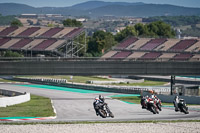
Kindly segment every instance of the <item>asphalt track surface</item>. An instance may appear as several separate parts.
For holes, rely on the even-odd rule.
[[[153,113],[144,109],[141,109],[141,106],[137,104],[131,104],[121,101],[110,98],[109,96],[113,95],[117,95],[117,93],[94,92],[80,92],[66,91],[54,89],[49,89],[32,87],[9,84],[0,84],[0,89],[12,90],[13,91],[26,92],[37,95],[41,96],[48,97],[53,100],[53,105],[56,111],[56,118],[52,120],[46,120],[49,121],[122,121],[145,120],[200,120],[200,110],[194,110],[189,107],[189,114],[185,114],[180,112],[176,112],[175,113],[174,108],[169,107],[163,107],[161,112],[158,114],[151,114]],[[93,108],[93,102],[95,97],[99,95],[100,94],[101,94],[106,98],[106,102],[115,116],[114,118],[102,118],[98,116],[97,117]]]

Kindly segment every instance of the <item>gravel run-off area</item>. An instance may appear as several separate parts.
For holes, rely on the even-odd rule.
[[[200,122],[182,122],[178,123],[113,123],[93,124],[46,124],[26,125],[0,125],[1,132],[4,133],[143,133],[147,132],[158,133],[196,133],[200,132]]]

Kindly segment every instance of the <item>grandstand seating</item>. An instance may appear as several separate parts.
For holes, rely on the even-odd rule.
[[[30,37],[38,37],[48,31],[50,29],[47,27],[43,27],[41,28],[29,36]]]
[[[198,39],[198,42],[197,42],[193,45],[185,50],[187,52],[200,52],[200,41]]]
[[[26,27],[20,27],[14,31],[10,34],[8,35],[11,37],[15,37],[22,32],[28,28]]]
[[[152,50],[160,45],[166,41],[166,39],[151,39],[151,40],[141,47],[140,46],[140,50]]]
[[[158,59],[162,59],[163,61],[167,61],[173,58],[176,54],[177,53],[162,53],[162,55],[158,57],[160,58]]]
[[[70,32],[75,28],[71,27],[67,27],[69,28],[64,28],[64,29],[53,36],[51,37],[55,38],[58,37],[56,38],[61,38],[67,34],[68,33]]]
[[[147,53],[145,52],[133,52],[132,54],[127,57],[128,58],[140,58],[145,54]]]
[[[141,59],[145,59],[146,60],[147,59],[154,60],[163,54],[156,52],[149,52],[151,53],[147,53],[140,58]]]
[[[191,57],[190,60],[195,61],[200,61],[200,54],[193,54],[195,55]]]
[[[172,59],[177,60],[186,60],[190,59],[193,55],[194,54],[186,53],[181,53],[179,54],[178,54]]]
[[[129,48],[134,50],[138,50],[138,49],[152,39],[146,38],[140,38],[139,40],[134,43],[133,43],[132,47],[127,47],[128,50]]]
[[[62,37],[72,38],[77,34],[82,31],[82,28],[76,28],[74,29],[68,33],[64,36]]]
[[[52,28],[50,29],[41,35],[39,36],[42,37],[51,37],[56,34],[62,30],[64,29],[62,28]]]
[[[45,49],[45,51],[49,51],[53,50],[64,43],[66,40],[58,40],[58,41],[54,43],[50,46]]]
[[[39,50],[43,51],[44,50],[57,41],[56,39],[47,39],[49,40],[45,40],[41,42],[41,43],[32,48],[32,50],[38,50],[41,51]]]
[[[102,58],[110,58],[118,52],[116,51],[112,51],[114,50],[110,51],[103,55]]]
[[[2,49],[7,49],[11,46],[18,42],[18,41],[22,39],[11,39],[11,40],[6,43],[5,43],[1,46],[0,47]]]
[[[41,28],[39,27],[33,27],[29,28],[25,30],[16,36],[28,36],[32,34]]]
[[[167,41],[160,45],[156,48],[153,50],[162,51],[166,51],[172,47],[180,41],[179,39],[168,39]]]
[[[0,41],[0,46],[1,46],[11,40],[11,38],[1,38]]]
[[[174,46],[168,50],[173,51],[182,51],[186,49],[187,48],[188,48],[197,42],[197,40],[191,39],[187,40],[182,40]]]
[[[138,38],[132,37],[129,38],[121,42],[116,48],[124,49],[125,48],[132,44],[138,40]]]
[[[4,30],[6,27],[0,27],[0,32]]]
[[[114,56],[113,54],[112,58],[125,58],[129,56],[132,52],[128,51],[121,51],[119,52],[117,52]]]
[[[32,39],[21,39],[21,40],[11,46],[9,49],[19,50],[20,49],[32,41]]]
[[[31,49],[39,44],[45,40],[46,39],[34,39],[34,40],[20,49],[24,50],[28,50]]]
[[[8,35],[17,29],[19,28],[17,27],[8,27],[6,28],[0,32],[0,36],[7,36]]]

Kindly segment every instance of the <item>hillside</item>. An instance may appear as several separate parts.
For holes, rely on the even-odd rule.
[[[106,2],[94,1],[90,1],[88,2],[82,3],[69,7],[45,7],[37,8],[22,4],[8,3],[6,3],[0,4],[0,14],[5,15],[19,15],[25,13],[46,14],[58,14],[76,16],[80,16],[84,15],[86,16],[95,17],[107,15],[120,16],[132,16],[139,17],[160,16],[165,16],[192,15],[200,15],[200,8],[191,8],[176,6],[170,5],[152,4],[136,3],[116,2]]]

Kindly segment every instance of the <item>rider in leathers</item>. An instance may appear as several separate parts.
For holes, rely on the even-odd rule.
[[[180,100],[179,96],[175,96],[173,103],[174,103],[175,111],[179,111],[178,105],[180,101]]]
[[[101,95],[98,96],[100,97],[96,97],[93,103],[94,108],[96,112],[97,117],[99,115],[98,112],[98,108],[104,105],[105,104],[104,101],[105,101],[103,96]]]

